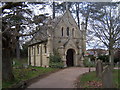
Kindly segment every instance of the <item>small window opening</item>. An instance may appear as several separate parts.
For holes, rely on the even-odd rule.
[[[67,36],[69,36],[69,27],[67,27]]]
[[[37,45],[37,52],[39,55],[39,45]]]
[[[45,53],[47,53],[47,49],[46,45],[44,45]]]
[[[74,38],[74,27],[72,30],[72,35]]]
[[[61,30],[62,32],[62,37],[63,35],[63,26]]]

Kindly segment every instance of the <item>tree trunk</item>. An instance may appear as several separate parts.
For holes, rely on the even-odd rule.
[[[5,81],[9,81],[14,80],[14,76],[12,72],[12,57],[11,59],[12,55],[12,51],[9,46],[9,42],[7,39],[5,43],[5,41],[2,41],[3,46],[2,49],[2,80]]]
[[[17,38],[16,50],[16,56],[19,61],[20,59],[20,49],[19,40]]]
[[[0,89],[2,89],[2,84],[1,86],[2,82],[2,33],[0,31]],[[0,28],[2,26],[1,24]]]
[[[31,48],[29,46],[28,51],[28,64],[31,65]]]
[[[79,3],[76,3],[76,14],[78,22],[78,26],[80,30],[80,26],[79,13]]]
[[[85,30],[87,30],[88,24],[89,15],[90,11],[89,8],[90,10],[89,3],[87,6],[87,13],[85,19]]]
[[[85,16],[85,30],[87,30],[88,22],[88,17],[89,19],[88,15],[86,18]]]
[[[111,66],[112,70],[114,67],[114,56],[113,49],[111,47],[109,50],[109,62]]]
[[[55,2],[53,2],[53,20],[55,17]]]
[[[20,59],[20,48],[19,41],[19,37],[17,35],[16,40],[17,40],[16,45],[16,56],[19,61]],[[16,31],[19,32],[20,30],[20,24],[16,24]],[[18,14],[18,13],[17,12],[17,14]]]
[[[111,66],[112,70],[114,67],[114,51],[113,47],[114,45],[114,41],[112,37],[112,32],[110,27],[109,32],[110,32],[109,43],[109,62]]]

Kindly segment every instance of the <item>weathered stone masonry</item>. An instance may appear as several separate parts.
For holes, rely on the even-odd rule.
[[[43,31],[42,35],[39,31],[30,43],[28,49],[28,63],[32,65],[32,66],[36,66],[49,67],[49,57],[51,53],[52,55],[54,50],[58,50],[59,54],[61,55],[62,59],[63,62],[65,67],[70,66],[82,66],[83,64],[82,57],[83,59],[83,53],[85,53],[86,49],[86,44],[85,39],[86,41],[85,35],[86,33],[84,29],[84,25],[82,22],[81,29],[79,29],[76,23],[69,10],[65,10],[67,11],[63,14],[63,16],[58,17],[52,20],[48,20],[47,24],[50,24],[48,25],[52,27],[44,30],[40,30]]]

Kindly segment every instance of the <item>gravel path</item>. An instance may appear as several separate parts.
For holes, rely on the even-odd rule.
[[[89,69],[88,68],[76,67],[69,67],[71,68],[67,68],[59,71],[55,73],[53,73],[46,77],[41,79],[34,83],[27,87],[30,88],[75,88],[74,84],[77,78],[82,74],[89,71]],[[95,70],[95,68],[91,68],[91,71]]]

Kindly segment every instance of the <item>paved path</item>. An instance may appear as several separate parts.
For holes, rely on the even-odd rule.
[[[79,76],[80,75],[84,73],[89,71],[89,69],[88,68],[76,67],[69,67],[71,68],[67,68],[59,71],[55,73],[53,73],[46,77],[41,79],[27,87],[30,88],[74,88],[74,84],[76,80]],[[96,69],[92,68],[91,71],[95,70]]]

